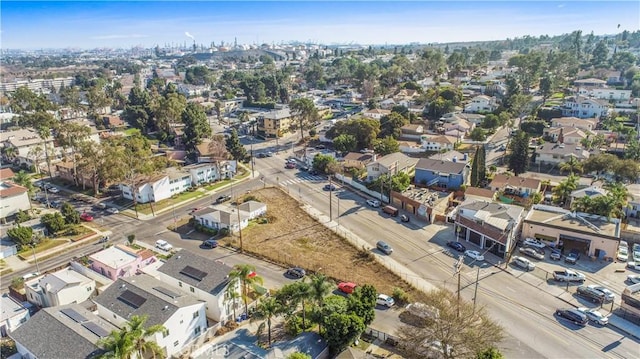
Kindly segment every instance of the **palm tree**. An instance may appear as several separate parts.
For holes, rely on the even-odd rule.
[[[271,344],[271,330],[272,318],[276,317],[281,313],[283,309],[279,302],[273,297],[269,297],[261,300],[257,307],[252,320],[256,319],[259,320],[265,320],[267,325],[268,337],[268,341],[269,347]]]
[[[2,148],[2,155],[5,161],[9,163],[13,163],[18,153],[16,148],[11,146],[7,146]]]
[[[618,182],[614,183],[608,183],[604,185],[604,188],[608,190],[607,198],[609,196],[612,207],[611,215],[617,218],[621,218],[625,215],[624,208],[629,207],[628,200],[634,198],[629,192],[628,188],[622,184]]]
[[[239,264],[234,266],[234,270],[228,274],[232,282],[239,281],[241,286],[242,294],[242,298],[244,302],[245,306],[245,313],[249,314],[248,313],[248,302],[249,286],[253,286],[264,283],[262,277],[255,275],[255,267],[251,265],[247,264]]]
[[[130,358],[134,351],[134,347],[128,332],[124,329],[117,331],[113,331],[106,337],[101,339],[98,343],[106,352],[99,357],[103,359],[125,359]]]
[[[569,161],[565,162],[560,165],[560,171],[564,173],[564,172],[568,172],[571,174],[578,173],[582,173],[583,171],[583,164],[576,160],[575,156],[570,156]]]
[[[154,341],[149,341],[146,339],[158,333],[166,332],[167,329],[163,326],[159,324],[150,326],[145,328],[144,325],[149,316],[145,315],[143,316],[132,316],[127,324],[128,334],[130,335],[130,339],[133,345],[134,351],[137,355],[138,358],[144,358],[148,353],[154,358],[158,357],[160,358],[164,358],[164,350]]]
[[[322,309],[324,305],[324,298],[330,293],[332,286],[328,279],[325,275],[321,274],[316,274],[311,276],[310,283],[310,296],[313,301],[317,304],[320,309]],[[319,331],[321,332],[322,326],[322,322],[320,319],[319,327]]]
[[[570,196],[572,192],[576,190],[578,183],[578,177],[572,174],[565,180],[560,182],[553,190],[555,197],[554,201],[557,203],[566,203]]]
[[[312,298],[312,288],[310,284],[303,280],[295,283],[294,285],[294,289],[292,297],[293,299],[300,302],[302,306],[302,324],[304,329],[306,329],[306,301]]]
[[[225,294],[225,302],[231,302],[232,304],[233,316],[234,320],[237,318],[236,313],[236,300],[241,297],[237,290],[237,285],[236,287],[235,282],[231,282],[227,287]]]

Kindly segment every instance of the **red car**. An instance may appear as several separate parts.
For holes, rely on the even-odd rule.
[[[340,282],[338,285],[338,289],[344,293],[349,294],[353,293],[354,290],[357,285],[355,283],[349,282]]]
[[[293,169],[297,166],[293,163],[289,163],[291,162],[288,163],[284,166],[288,169]]]
[[[80,219],[84,221],[90,222],[93,221],[94,218],[93,217],[91,214],[85,212],[80,215]]]

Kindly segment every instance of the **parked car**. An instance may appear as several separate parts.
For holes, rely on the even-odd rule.
[[[544,254],[542,254],[534,248],[532,247],[520,247],[518,251],[524,255],[540,260],[544,260]]]
[[[584,282],[586,278],[584,274],[567,269],[559,271],[554,271],[553,274],[554,280],[562,282],[580,282],[580,283]]]
[[[636,262],[640,262],[640,250],[634,250],[633,253],[633,261]]]
[[[53,208],[57,208],[61,207],[62,202],[60,201],[52,201],[51,200],[50,205]]]
[[[267,157],[265,153],[260,153],[256,156],[259,158],[263,158]]]
[[[204,240],[200,246],[202,248],[206,248],[211,249],[216,248],[218,247],[218,243],[216,240],[210,239],[206,239],[208,240]]]
[[[84,221],[89,222],[93,221],[94,217],[89,213],[85,212],[80,215],[80,219]]]
[[[591,284],[593,285],[588,285],[589,288],[596,291],[601,293],[604,297],[604,301],[609,303],[615,300],[615,293],[603,286],[595,284]]]
[[[103,210],[107,208],[106,204],[103,202],[99,202],[94,205],[94,208]]]
[[[545,244],[539,240],[531,238],[526,238],[523,243],[523,244],[527,246],[539,248],[544,249],[546,246],[546,244]]]
[[[332,184],[326,184],[323,188],[323,190],[328,191],[332,191],[336,190],[336,186]]]
[[[393,251],[392,247],[390,245],[383,241],[378,241],[376,245],[377,249],[384,253],[388,255],[390,255]]]
[[[592,309],[583,307],[579,307],[581,308],[577,308],[578,311],[586,315],[589,320],[603,326],[608,324],[608,316],[606,316],[600,312],[596,309]]]
[[[619,261],[626,262],[628,259],[628,248],[626,247],[619,247],[617,254],[617,258]]]
[[[216,203],[220,204],[221,203],[231,200],[231,196],[227,195],[221,195],[216,199]]]
[[[626,266],[627,268],[635,270],[640,270],[640,262],[628,262]]]
[[[161,239],[158,239],[155,244],[157,248],[158,248],[165,251],[171,251],[173,248],[173,246],[166,241]]]
[[[347,294],[351,294],[355,290],[356,284],[351,282],[340,282],[338,285],[338,289],[342,292]]]
[[[99,243],[104,243],[108,242],[109,238],[109,236],[102,236],[98,242]]]
[[[49,190],[48,191],[51,193],[55,193],[53,194],[59,193],[59,189],[58,189],[55,187],[51,187],[47,189]]]
[[[379,294],[377,298],[376,304],[379,305],[389,307],[393,306],[395,303],[394,299],[391,297],[387,295],[383,294]]]
[[[578,249],[571,249],[569,253],[565,258],[565,262],[571,264],[575,264],[580,257],[580,253]]]
[[[552,250],[550,253],[550,259],[553,260],[561,260],[562,256],[562,254],[561,250],[557,249],[552,249]]]
[[[119,212],[119,210],[117,208],[111,207],[106,210],[106,211],[111,214],[118,214]]]
[[[480,261],[484,261],[484,257],[478,251],[472,250],[466,250],[464,253],[465,255],[475,260]]]
[[[576,294],[595,303],[603,303],[604,301],[604,295],[600,292],[593,289],[587,286],[579,286],[576,290]]]
[[[400,218],[402,222],[409,222],[410,220],[410,218],[406,215],[401,215]]]
[[[290,169],[294,169],[296,168],[296,164],[294,163],[289,162],[285,164],[285,168]]]
[[[265,153],[266,157],[271,157],[273,156],[273,152],[269,151]]]
[[[588,319],[586,315],[576,309],[570,308],[572,309],[557,309],[555,313],[556,316],[566,319],[572,322],[577,325],[584,326],[588,323]]]
[[[457,251],[462,252],[466,251],[466,247],[461,243],[456,241],[449,241],[448,243],[447,241],[447,246]]]
[[[528,271],[536,269],[535,268],[535,264],[523,257],[517,256],[516,255],[513,259],[513,263],[518,267],[519,267]]]
[[[303,268],[297,267],[293,267],[288,269],[286,269],[288,270],[284,273],[288,276],[296,278],[302,278],[306,276],[306,272]]]
[[[369,206],[376,208],[380,207],[380,201],[372,199],[369,199],[366,201]]]
[[[637,284],[640,283],[640,275],[636,275],[634,274],[632,275],[628,275],[626,281],[627,281],[633,284]]]
[[[286,160],[286,163],[297,164],[297,160],[294,158],[290,158]]]

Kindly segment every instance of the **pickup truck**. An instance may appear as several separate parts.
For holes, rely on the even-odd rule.
[[[553,276],[556,281],[565,282],[584,282],[586,278],[585,278],[584,274],[576,272],[569,270],[564,270],[560,271],[555,271],[553,272]]]

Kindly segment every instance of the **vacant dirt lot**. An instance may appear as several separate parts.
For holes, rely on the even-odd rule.
[[[396,275],[377,263],[373,258],[373,254],[354,248],[345,240],[326,228],[303,210],[298,202],[278,188],[266,188],[250,192],[247,196],[252,196],[267,205],[268,224],[253,224],[243,231],[243,248],[247,251],[287,266],[299,266],[311,272],[320,272],[337,280],[352,281],[359,284],[373,284],[379,292],[391,294],[394,287],[401,287],[414,298],[419,294],[413,290]],[[235,246],[239,244],[236,237],[233,241]]]

